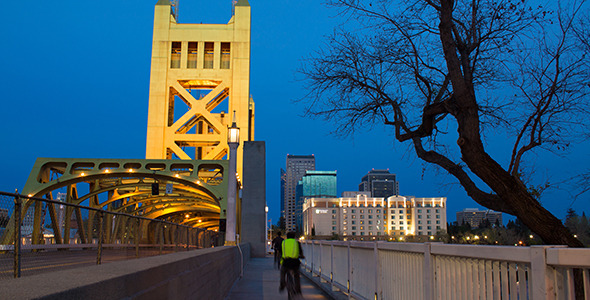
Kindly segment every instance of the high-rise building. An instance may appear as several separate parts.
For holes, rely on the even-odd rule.
[[[296,190],[298,182],[301,180],[306,171],[311,170],[315,170],[315,155],[287,155],[285,177],[283,204],[284,211],[283,214],[287,231],[296,231]]]
[[[285,170],[281,168],[280,171],[280,208],[281,216],[285,216],[285,198],[286,178],[286,172]]]
[[[395,196],[399,195],[399,186],[395,174],[391,174],[388,170],[375,170],[373,169],[363,176],[360,184],[359,185],[359,191],[367,191],[371,192],[371,196],[377,198],[386,198],[390,196]]]
[[[319,198],[332,198],[337,197],[337,171],[316,171],[308,170],[298,183],[296,190],[296,206],[295,210],[296,222],[296,231],[301,232],[303,228],[302,217],[302,208],[305,199],[310,197]]]
[[[473,228],[479,227],[484,220],[488,220],[492,225],[498,222],[498,224],[502,225],[502,213],[491,210],[481,210],[474,208],[467,208],[463,210],[456,213],[457,224],[462,225],[463,223],[467,223]]]

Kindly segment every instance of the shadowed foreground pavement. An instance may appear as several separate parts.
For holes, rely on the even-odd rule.
[[[226,299],[230,300],[253,299],[287,299],[287,294],[286,290],[281,293],[278,291],[280,273],[278,269],[273,266],[273,257],[269,256],[265,258],[251,258],[245,268],[243,277],[234,285]],[[325,299],[331,299],[303,275],[301,275],[301,285],[304,299],[308,300]]]

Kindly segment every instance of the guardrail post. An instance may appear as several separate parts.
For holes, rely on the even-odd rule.
[[[103,234],[103,230],[104,214],[101,210],[99,213],[99,222],[98,227],[99,225],[98,232],[99,230],[98,237],[97,258],[97,265],[101,265],[102,254]]]
[[[322,275],[322,240],[318,241],[319,255],[319,265],[318,270],[319,272],[318,276],[321,283]]]
[[[189,247],[190,235],[189,227],[187,225],[186,230],[186,250],[189,251]]]
[[[423,267],[424,281],[424,299],[427,300],[433,299],[433,294],[434,296],[433,289],[434,285],[433,270],[434,264],[433,266],[431,251],[431,243],[424,243],[425,248],[424,249],[424,263]]]
[[[531,292],[531,299],[544,299],[551,300],[555,299],[555,288],[552,276],[548,270],[546,259],[546,252],[547,246],[530,246],[531,256],[531,272],[530,276]]]
[[[380,296],[379,298],[380,292],[380,267],[379,260],[378,245],[377,241],[375,241],[374,246],[374,263],[375,269],[374,267],[375,275],[375,289],[374,298],[375,300],[380,299],[382,298]]]
[[[330,287],[332,291],[333,289],[333,276],[334,270],[333,272],[334,264],[334,242],[331,242],[330,245],[330,266],[331,264],[330,271]]]
[[[14,202],[15,206],[14,210],[15,218],[14,227],[15,225],[14,238],[14,278],[21,278],[21,228],[22,218],[21,214],[22,206],[22,201],[19,195],[16,195]]]
[[[159,254],[162,255],[163,249],[164,231],[164,227],[161,222],[160,222],[158,226],[159,228],[158,232],[159,234]]]
[[[350,300],[351,296],[350,295],[351,291],[351,287],[352,267],[351,248],[351,241],[348,241],[347,250],[348,267],[347,284],[347,291],[348,297]]]
[[[139,257],[139,249],[140,239],[139,235],[140,231],[140,220],[141,219],[137,218],[135,233],[135,256],[138,257]]]

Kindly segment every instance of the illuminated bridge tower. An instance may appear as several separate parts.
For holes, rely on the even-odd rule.
[[[249,93],[250,69],[250,44],[251,10],[247,0],[234,1],[234,14],[227,24],[178,24],[176,7],[167,0],[159,0],[155,7],[150,83],[146,155],[146,159],[173,159],[218,160],[228,156],[227,129],[234,119],[240,130],[240,145],[237,156],[237,172],[242,175],[242,156],[243,142],[254,140],[254,105]]]

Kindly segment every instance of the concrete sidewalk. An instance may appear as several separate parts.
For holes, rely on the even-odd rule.
[[[226,299],[230,300],[255,299],[287,299],[287,295],[286,290],[279,294],[279,282],[280,272],[273,264],[273,257],[269,256],[265,258],[251,258],[245,268],[243,277],[234,285]],[[324,293],[304,276],[302,274],[301,279],[301,285],[304,299],[311,300],[332,299]]]

